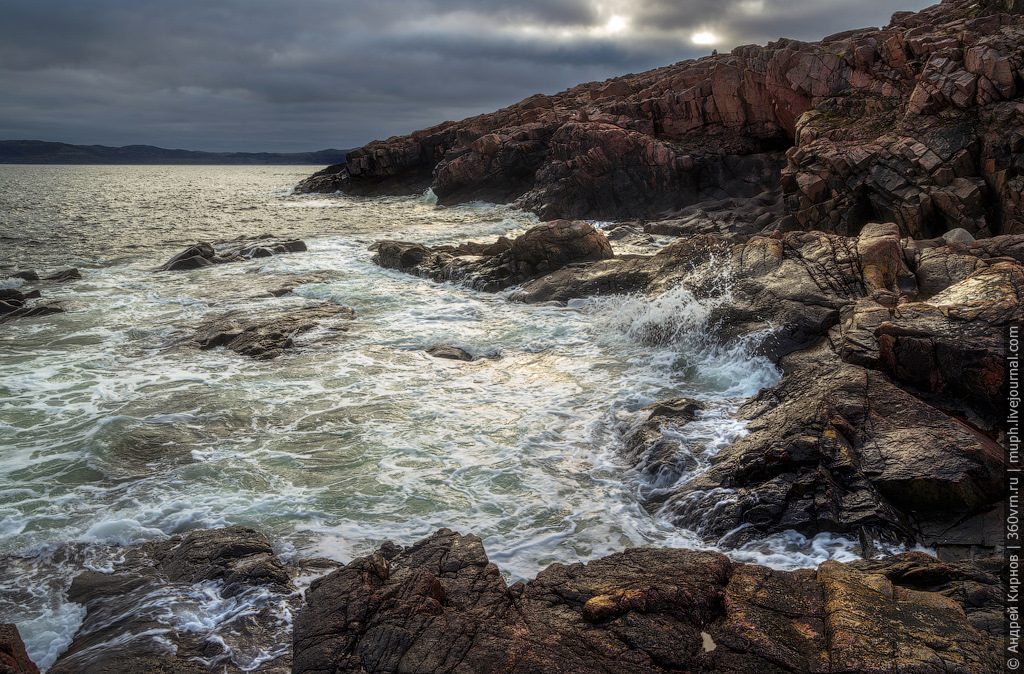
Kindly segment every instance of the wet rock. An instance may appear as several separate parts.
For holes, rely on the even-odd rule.
[[[355,317],[352,308],[335,305],[315,305],[289,311],[275,316],[257,319],[244,317],[237,311],[204,323],[195,333],[194,342],[203,350],[222,346],[243,355],[262,360],[277,358],[284,350],[294,348],[296,337],[317,328],[330,320],[329,330],[336,332],[345,332],[348,328],[335,322],[339,320],[350,320]]]
[[[12,624],[1,624],[0,629],[0,671],[4,674],[38,674],[39,670],[29,658],[17,627]]]
[[[255,654],[262,650],[279,655],[254,670],[261,672],[287,672],[289,651],[279,645],[284,636],[278,619],[267,608],[267,604],[297,602],[288,568],[277,558],[264,535],[241,526],[195,531],[163,541],[124,548],[111,574],[85,570],[74,579],[68,593],[68,600],[85,605],[87,613],[72,643],[50,671],[67,674],[111,674],[123,672],[165,672],[169,674],[189,674],[214,671],[234,673],[249,669],[245,662],[235,663],[236,649]],[[215,629],[192,626],[183,629],[174,619],[176,611],[195,611],[201,618],[202,608],[189,606],[199,601],[215,602],[219,610],[228,609]],[[235,601],[251,610],[229,610]]]
[[[39,274],[34,270],[22,270],[14,273],[10,275],[10,278],[18,278],[27,281],[36,281],[40,280]]]
[[[624,434],[624,458],[647,479],[648,484],[655,489],[672,485],[687,471],[698,465],[694,456],[696,448],[687,447],[682,439],[672,431],[696,419],[699,413],[705,406],[701,402],[684,398],[659,402],[644,408],[639,413],[648,412],[642,422],[627,429]]]
[[[151,655],[126,655],[120,656],[116,655],[100,662],[90,663],[87,667],[72,669],[59,665],[48,671],[54,674],[209,674],[211,670],[199,662],[192,661],[169,654],[155,656]]]
[[[162,271],[172,271],[196,269],[197,268],[214,264],[213,259],[216,254],[214,248],[210,243],[200,242],[186,249],[173,257],[158,269]]]
[[[198,242],[173,257],[157,269],[157,271],[172,271],[191,270],[218,264],[268,257],[279,254],[306,251],[307,247],[304,242],[297,240],[279,240],[267,235],[252,237],[240,237],[236,239],[211,242]]]
[[[49,315],[66,311],[61,305],[53,303],[29,305],[28,300],[42,297],[38,290],[23,292],[17,289],[0,289],[0,323],[17,318],[24,318]]]
[[[161,571],[172,581],[180,581],[192,584],[210,580],[222,580],[230,596],[239,586],[270,585],[279,591],[287,591],[291,589],[290,579],[284,566],[277,558],[265,535],[248,528],[235,526],[213,530],[196,530],[182,537],[175,537],[154,547],[154,556],[158,559]]]
[[[378,241],[373,261],[380,266],[418,275],[438,281],[459,280],[475,288],[488,291],[497,291],[573,263],[613,258],[613,252],[606,237],[586,222],[558,220],[534,227],[511,242],[500,239],[493,244],[464,244],[460,246],[439,246],[431,248],[415,243],[391,241]]]
[[[436,358],[465,361],[467,362],[475,360],[474,356],[465,350],[457,347],[446,345],[437,345],[428,348],[424,351],[428,354]]]
[[[60,282],[70,280],[80,279],[83,277],[77,268],[69,268],[44,277],[42,280]]]
[[[791,371],[777,386],[765,389],[741,408],[741,417],[747,419],[750,433],[714,456],[711,469],[681,486],[654,507],[679,525],[698,531],[713,540],[730,535],[722,544],[734,545],[792,529],[810,537],[826,531],[859,538],[868,553],[876,541],[917,543],[920,527],[935,517],[944,521],[953,511],[964,516],[989,508],[1003,498],[1000,482],[1006,459],[999,445],[979,431],[933,407],[894,385],[883,373],[830,361],[823,350],[818,363],[800,353],[805,362],[788,364]]]
[[[553,565],[529,582],[507,586],[485,553],[479,539],[442,529],[427,539],[405,549],[387,543],[372,556],[359,559],[311,585],[294,627],[294,673],[375,671],[456,672],[504,671],[525,672],[802,672],[830,671],[834,662],[858,672],[931,671],[932,662],[962,672],[993,672],[1001,642],[977,611],[969,618],[958,599],[970,602],[975,594],[999,601],[998,580],[971,565],[943,565],[915,552],[861,568],[828,561],[816,570],[787,572],[734,563],[717,553],[664,549],[632,549],[584,564]]]

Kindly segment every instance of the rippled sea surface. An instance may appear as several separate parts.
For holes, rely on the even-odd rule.
[[[9,560],[0,582],[0,622],[17,622],[36,661],[47,666],[68,645],[84,609],[66,601],[67,584],[81,568],[114,569],[117,545],[153,540],[199,527],[244,524],[266,531],[283,557],[319,555],[348,561],[389,539],[407,545],[443,526],[481,536],[492,560],[511,578],[528,578],[552,562],[584,561],[631,546],[708,546],[692,532],[675,530],[644,510],[638,496],[653,487],[618,459],[623,433],[639,408],[661,399],[688,395],[708,402],[709,412],[686,428],[686,440],[703,459],[745,431],[732,416],[743,399],[779,378],[772,364],[706,338],[702,318],[715,298],[699,301],[683,291],[658,298],[608,298],[573,302],[570,306],[526,306],[452,284],[438,284],[373,266],[368,245],[383,237],[438,244],[514,235],[537,223],[531,215],[483,203],[440,209],[426,197],[366,199],[334,195],[290,195],[292,184],[320,167],[128,167],[0,166],[0,286],[20,286],[9,274],[27,268],[48,272],[76,265],[84,278],[59,284],[25,284],[66,305],[67,313],[0,324],[0,553]],[[199,351],[186,344],[198,323],[234,310],[253,315],[324,302],[351,305],[357,314],[345,334],[317,330],[300,338],[300,348],[271,361],[255,361],[223,349]],[[187,272],[156,272],[152,269],[197,239],[217,239],[262,233],[305,239],[308,252]],[[848,549],[842,541],[802,541],[792,537],[735,554],[787,567],[810,564]],[[437,344],[453,344],[485,357],[470,363],[433,359],[423,350]],[[267,291],[299,282],[294,293],[261,298]],[[238,664],[253,662],[254,654],[240,654]]]

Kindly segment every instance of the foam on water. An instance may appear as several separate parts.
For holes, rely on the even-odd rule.
[[[722,345],[715,337],[714,310],[731,300],[726,264],[652,299],[637,296],[574,301],[566,307],[519,305],[451,283],[432,283],[373,265],[368,245],[380,237],[443,243],[516,235],[537,222],[533,216],[486,204],[438,209],[435,197],[357,199],[336,195],[292,196],[282,187],[308,171],[299,167],[292,175],[268,168],[261,189],[224,178],[228,186],[192,186],[205,199],[203,213],[218,214],[203,235],[158,210],[163,200],[138,209],[136,220],[102,220],[113,233],[150,232],[141,248],[103,252],[119,263],[93,266],[80,281],[46,288],[47,299],[65,299],[70,313],[6,324],[0,336],[0,554],[17,556],[19,573],[0,576],[0,595],[21,597],[0,607],[0,619],[17,622],[36,662],[49,664],[69,642],[82,618],[82,607],[65,602],[70,581],[82,569],[116,570],[118,548],[202,527],[243,524],[264,530],[290,556],[326,555],[344,561],[371,551],[386,539],[409,545],[443,526],[481,535],[491,557],[509,578],[530,578],[552,562],[576,563],[637,545],[713,548],[694,532],[681,531],[644,511],[643,497],[691,478],[720,448],[746,432],[733,416],[740,401],[780,376],[770,362],[752,355],[752,340]],[[200,352],[186,345],[196,325],[230,311],[259,315],[324,301],[355,307],[356,317],[343,334],[314,331],[297,339],[304,347],[270,362],[253,361],[221,348]],[[236,665],[247,670],[276,655],[216,626],[255,609],[276,611],[286,632],[291,610],[260,594],[226,597],[215,585],[153,594],[143,603],[160,624],[222,645]],[[699,420],[675,432],[695,451],[696,469],[646,475],[621,461],[622,429],[645,404],[680,396],[700,398],[708,407]],[[305,238],[310,251],[184,273],[151,272],[190,240],[266,230]],[[789,537],[733,553],[781,566],[807,565],[849,552],[845,542]],[[182,192],[183,174],[172,170],[149,176],[157,196]],[[432,358],[423,350],[441,344],[458,346],[481,359],[465,363]],[[296,278],[304,284],[277,299],[260,296]],[[51,256],[38,267],[59,267],[65,260]]]

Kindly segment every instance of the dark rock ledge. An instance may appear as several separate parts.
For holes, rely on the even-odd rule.
[[[530,582],[507,585],[477,538],[442,529],[427,539],[404,549],[388,543],[371,556],[359,559],[312,584],[295,622],[293,665],[294,674],[357,672],[510,672],[525,673],[758,672],[992,672],[997,667],[1002,625],[999,578],[981,565],[942,562],[921,553],[907,553],[882,561],[826,562],[816,570],[785,572],[736,563],[721,554],[670,549],[630,549],[586,564],[552,565]]]
[[[530,582],[507,585],[478,538],[444,529],[406,549],[387,542],[377,552],[344,565],[321,559],[282,564],[263,534],[238,526],[196,531],[164,541],[123,548],[123,560],[110,575],[84,570],[71,584],[69,599],[84,604],[88,612],[70,647],[50,671],[56,674],[187,674],[240,672],[229,649],[264,650],[278,655],[251,670],[267,674],[330,674],[377,672],[455,673],[514,672],[525,674],[574,673],[740,672],[814,674],[837,672],[932,674],[989,674],[997,670],[1003,627],[1002,561],[943,562],[922,553],[905,553],[882,560],[824,563],[817,568],[788,572],[729,561],[723,554],[674,549],[630,549],[585,564],[551,565]],[[265,608],[218,626],[217,636],[171,629],[140,608],[157,592],[182,591],[197,584],[226,598],[261,591]],[[12,625],[0,627],[0,672],[36,673]],[[295,615],[291,638],[266,604],[267,598],[290,608]],[[293,579],[318,575],[302,597]]]

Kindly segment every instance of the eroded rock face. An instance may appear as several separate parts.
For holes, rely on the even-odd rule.
[[[989,509],[1004,497],[1000,479],[1006,464],[1002,448],[985,435],[895,386],[881,373],[846,364],[797,367],[777,386],[765,390],[741,408],[740,416],[748,420],[748,434],[714,456],[711,469],[650,503],[664,516],[711,539],[732,546],[792,529],[811,537],[821,532],[833,532],[859,539],[866,552],[871,552],[876,541],[913,544],[922,539],[918,528],[933,515],[944,521],[954,512],[967,515]]]
[[[1018,2],[955,0],[914,13],[898,11],[887,28],[848,31],[812,44],[786,39],[605,81],[586,83],[552,96],[537,95],[498,111],[372,143],[348,154],[348,164],[327,168],[299,185],[297,191],[343,191],[353,194],[420,193],[429,185],[443,204],[479,198],[516,204],[546,218],[592,218],[613,219],[669,217],[694,204],[712,199],[747,198],[782,187],[789,228],[816,229],[854,236],[867,221],[895,222],[905,237],[930,238],[960,227],[977,237],[1024,232],[1024,132],[1024,36],[1024,18]]]
[[[731,562],[721,554],[680,550],[632,549],[585,564],[552,565],[532,581],[507,586],[478,539],[442,529],[429,538],[405,549],[387,543],[373,555],[356,561],[311,585],[295,624],[293,672],[304,674],[335,672],[590,672],[820,672],[824,671],[923,672],[946,671],[992,672],[1001,640],[987,617],[1002,605],[997,578],[970,564],[946,565],[920,553],[906,553],[885,561],[845,565],[827,561],[816,571],[783,572]]]

